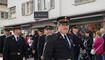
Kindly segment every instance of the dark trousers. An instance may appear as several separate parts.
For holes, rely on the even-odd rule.
[[[75,47],[72,53],[72,60],[78,60],[79,55],[80,51],[80,48],[76,47]]]
[[[36,54],[34,54],[33,58],[34,56],[34,60],[38,60],[38,55]]]
[[[94,56],[94,60],[102,60],[102,54],[99,54]]]
[[[92,54],[91,56],[90,51],[86,51],[86,53],[88,57],[89,60],[92,60]]]

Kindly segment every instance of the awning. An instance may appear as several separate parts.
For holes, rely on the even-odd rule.
[[[99,16],[92,16],[79,18],[74,18],[73,20],[73,17],[70,21],[70,23],[82,22],[93,21],[99,21],[97,20],[103,19],[103,15]]]

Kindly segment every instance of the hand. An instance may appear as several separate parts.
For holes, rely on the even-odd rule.
[[[83,50],[85,54],[86,52],[85,48],[84,50]]]
[[[28,48],[28,52],[30,49],[31,48]]]
[[[32,50],[32,52],[34,55],[36,51],[34,50]]]
[[[29,58],[25,59],[28,60],[29,60]]]
[[[104,53],[105,55],[105,52]]]
[[[43,60],[43,56],[39,57],[42,59],[40,60]]]
[[[0,52],[0,57],[4,57],[3,56]]]

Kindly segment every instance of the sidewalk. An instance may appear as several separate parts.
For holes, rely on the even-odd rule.
[[[34,58],[30,58],[30,60],[34,60]],[[1,56],[0,59],[1,60],[3,60]],[[23,60],[25,60],[24,58]]]

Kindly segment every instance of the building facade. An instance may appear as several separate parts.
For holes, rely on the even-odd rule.
[[[3,23],[1,22],[8,20],[8,11],[7,4],[7,0],[0,0],[0,35],[4,34],[3,33]]]
[[[7,14],[9,14],[8,18],[9,18],[7,22],[7,20],[3,22],[4,26],[10,26],[21,25],[21,27],[26,27],[35,28],[42,27],[46,25],[53,25],[52,21],[53,23],[54,19],[55,21],[57,17],[63,16],[67,16],[71,17],[71,22],[70,20],[71,25],[74,24],[87,24],[99,22],[99,23],[104,24],[104,19],[105,21],[104,17],[105,13],[104,15],[105,11],[104,13],[105,9],[105,3],[104,5],[105,1],[103,0],[65,0],[67,1],[63,0],[20,0],[22,1],[18,0],[8,0],[8,9],[9,13]],[[104,26],[103,24],[102,26]]]

